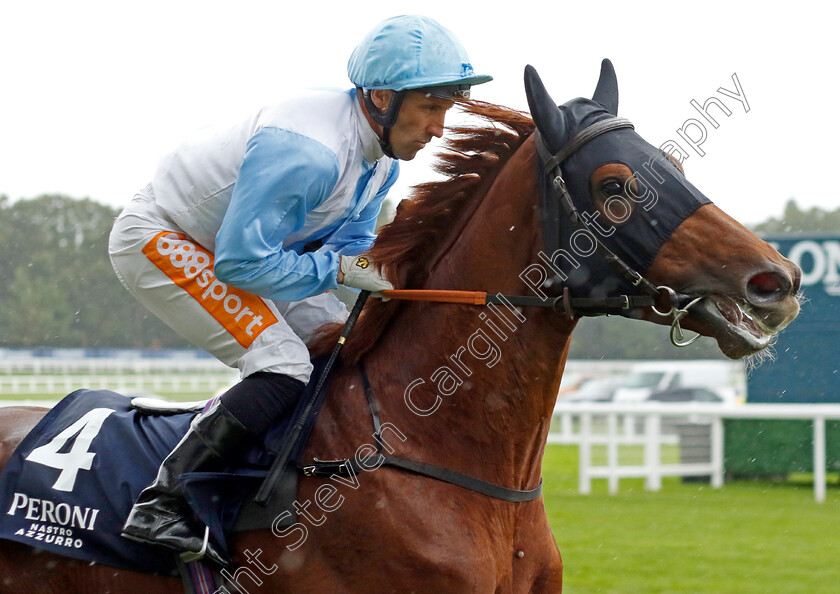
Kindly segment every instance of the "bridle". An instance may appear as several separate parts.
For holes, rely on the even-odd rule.
[[[618,275],[640,290],[643,294],[595,298],[589,298],[582,302],[570,296],[566,287],[557,299],[565,300],[564,307],[567,312],[587,316],[614,313],[617,299],[621,310],[649,308],[656,314],[663,317],[672,317],[670,337],[672,344],[679,347],[688,346],[698,339],[699,335],[686,342],[679,321],[688,314],[688,309],[703,299],[705,295],[695,296],[678,293],[668,286],[656,286],[627,264],[604,243],[595,239],[595,245],[600,253]],[[561,209],[576,228],[589,232],[571,197],[561,169],[562,163],[583,146],[600,135],[613,130],[634,128],[633,124],[625,118],[615,116],[592,123],[578,133],[556,153],[551,153],[539,131],[535,130],[535,144],[541,163],[541,188],[543,229],[545,246],[550,254],[561,248]],[[655,305],[663,293],[669,296],[670,310],[662,312]],[[562,279],[556,276],[551,287],[562,287]]]
[[[626,263],[606,245],[593,237],[596,249],[618,276],[640,290],[640,294],[626,294],[598,297],[574,297],[557,273],[549,284],[552,296],[489,295],[479,291],[413,290],[382,291],[383,296],[390,299],[455,303],[478,305],[498,304],[550,308],[570,318],[618,314],[649,307],[658,316],[671,318],[670,341],[677,347],[688,346],[698,339],[699,335],[686,340],[679,322],[689,313],[689,309],[703,299],[706,295],[686,295],[664,285],[655,285]],[[578,133],[556,153],[552,154],[538,130],[534,131],[535,143],[540,162],[540,185],[543,232],[545,248],[549,255],[561,249],[561,231],[564,215],[578,229],[592,235],[572,199],[563,176],[562,163],[583,146],[600,135],[613,130],[633,128],[633,124],[625,118],[611,117],[591,124]],[[657,303],[663,294],[667,295],[670,308],[664,311],[657,308]]]

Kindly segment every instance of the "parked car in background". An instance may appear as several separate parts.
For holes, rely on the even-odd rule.
[[[734,391],[726,388],[714,389],[699,387],[691,388],[676,388],[653,393],[648,397],[647,401],[664,402],[687,402],[710,403],[719,403],[732,404],[736,402]]]
[[[617,389],[624,385],[626,377],[599,377],[588,379],[582,382],[576,390],[570,391],[562,395],[558,400],[564,402],[608,402],[613,400],[613,397]]]
[[[687,389],[704,389],[720,396],[720,402],[734,402],[737,393],[743,393],[744,376],[742,368],[738,363],[710,360],[708,361],[680,361],[639,363],[632,368],[624,385],[618,388],[614,395],[614,402],[644,402],[652,399],[651,395]],[[685,398],[689,400],[670,400],[673,401],[687,401],[692,399],[689,392],[675,394],[672,398]],[[708,397],[707,393],[698,392],[694,395],[698,398]]]

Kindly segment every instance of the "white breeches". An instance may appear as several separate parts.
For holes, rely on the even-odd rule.
[[[238,368],[242,378],[259,371],[282,373],[307,383],[312,369],[306,344],[321,325],[330,322],[344,322],[347,316],[346,306],[329,292],[296,302],[283,302],[267,300],[220,282],[213,273],[213,254],[187,237],[154,202],[149,188],[137,195],[119,216],[110,235],[109,252],[112,264],[120,280],[139,301],[180,335],[231,367]]]

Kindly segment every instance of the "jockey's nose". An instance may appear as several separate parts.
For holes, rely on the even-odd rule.
[[[439,116],[432,116],[426,131],[433,136],[437,138],[441,138],[443,136],[445,127],[445,112]]]

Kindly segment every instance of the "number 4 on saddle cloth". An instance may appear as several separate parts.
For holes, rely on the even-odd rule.
[[[196,412],[160,415],[139,411],[131,405],[131,398],[111,391],[79,389],[58,403],[20,443],[0,477],[0,537],[77,559],[154,574],[177,575],[175,554],[167,548],[139,543],[120,536],[121,529],[138,494],[154,480],[161,463],[187,431]],[[263,446],[256,446],[242,457],[242,465],[219,472],[200,472],[181,475],[187,502],[211,531],[211,535],[226,550],[225,531],[265,528],[286,510],[281,527],[296,522],[293,505],[297,484],[296,468],[284,473],[267,508],[252,504],[253,495],[260,486],[275,455],[281,447],[292,415],[268,431]],[[292,456],[294,461],[304,446],[302,442]],[[314,361],[316,375],[324,361]],[[306,392],[300,402],[309,398]]]

